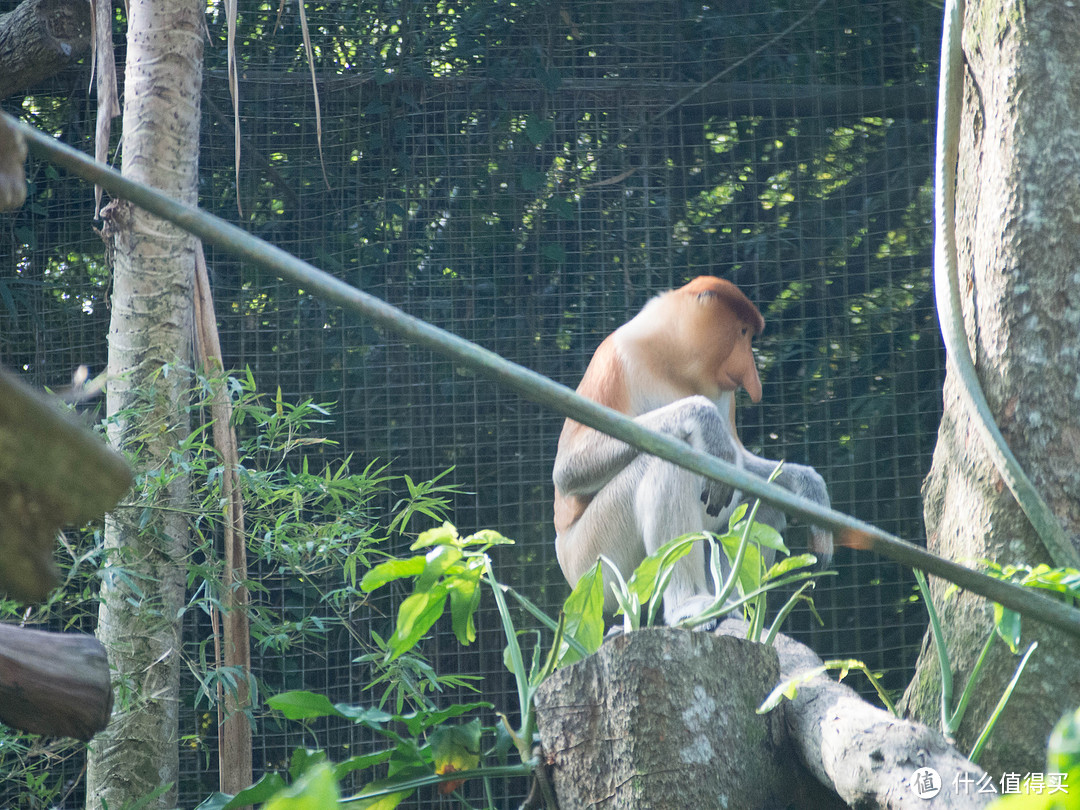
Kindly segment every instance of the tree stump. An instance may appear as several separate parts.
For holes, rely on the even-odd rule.
[[[553,768],[553,782],[560,808],[739,808],[745,810],[788,807],[799,779],[793,779],[795,759],[788,748],[780,710],[759,716],[755,711],[779,680],[779,667],[774,649],[740,639],[658,627],[613,637],[594,655],[553,674],[536,692],[536,709],[543,750]]]
[[[889,810],[923,810],[934,784],[921,774],[935,770],[942,802],[954,810],[984,808],[995,796],[972,788],[987,775],[948,745],[939,733],[919,723],[897,718],[859,698],[849,687],[818,672],[822,662],[809,648],[781,634],[773,647],[746,641],[746,622],[728,618],[715,634],[664,628],[643,630],[609,639],[596,654],[552,675],[537,691],[535,702],[542,747],[560,808],[734,808],[752,810],[859,808]],[[755,711],[779,682],[808,673],[795,697],[762,716]]]

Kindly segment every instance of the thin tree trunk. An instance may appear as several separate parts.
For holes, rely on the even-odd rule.
[[[1080,73],[1076,69],[1076,42],[1080,40],[1080,9],[1058,3],[992,2],[968,2],[964,27],[965,83],[957,190],[960,288],[969,343],[989,404],[1009,445],[1075,545],[1080,534],[1080,245],[1075,212],[1080,208]],[[923,488],[929,548],[956,561],[995,560],[1004,565],[1050,563],[1050,558],[988,458],[960,397],[956,375],[950,369],[944,387],[944,412],[931,472]],[[1021,646],[1041,641],[980,762],[991,774],[1045,772],[1045,744],[1054,721],[1080,703],[1080,647],[1075,640],[1025,619]],[[962,593],[942,602],[943,587],[935,583],[935,602],[941,614],[959,693],[992,627],[990,607],[984,600]],[[996,641],[956,738],[962,751],[969,750],[1020,660]],[[915,677],[904,699],[909,712],[934,725],[939,715],[940,680],[934,647],[925,642]]]
[[[107,522],[105,542],[115,574],[104,577],[98,635],[108,650],[117,683],[117,704],[109,728],[91,744],[87,775],[87,807],[121,808],[166,784],[173,785],[149,807],[175,807],[178,776],[178,703],[181,632],[179,614],[185,600],[185,558],[188,547],[188,482],[169,457],[190,430],[186,407],[190,382],[194,240],[186,234],[122,201],[108,207],[106,227],[114,246],[112,317],[109,339],[109,381],[107,405],[112,443],[136,454],[140,468],[151,473],[129,507],[117,510]],[[122,157],[124,174],[192,204],[197,200],[196,188],[205,4],[191,0],[129,0]]]

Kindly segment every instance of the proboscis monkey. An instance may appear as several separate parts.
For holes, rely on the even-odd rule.
[[[717,456],[766,479],[778,463],[747,452],[737,435],[734,422],[735,392],[741,385],[757,403],[763,393],[750,342],[765,326],[760,312],[732,282],[704,275],[650,300],[639,314],[611,334],[598,347],[577,390],[582,395],[635,418],[642,426],[686,440],[691,447]],[[639,451],[617,440],[568,418],[561,433],[554,469],[556,550],[563,573],[572,585],[604,554],[628,577],[643,558],[671,539],[692,532],[726,530],[729,515],[743,499],[740,491]],[[702,542],[676,565],[664,598],[664,621],[671,625],[702,611],[712,600]],[[829,498],[823,478],[811,468],[786,462],[776,483],[828,507]],[[813,527],[811,545],[820,560],[827,561],[832,552],[832,533]],[[763,503],[757,519],[782,531],[787,522],[783,514]],[[606,610],[614,610],[616,600],[606,586]]]

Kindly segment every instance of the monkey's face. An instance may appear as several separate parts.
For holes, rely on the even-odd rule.
[[[692,368],[690,374],[699,374],[698,383],[704,390],[698,392],[710,395],[709,387],[716,389],[716,393],[744,388],[754,402],[759,402],[763,393],[752,349],[752,340],[764,328],[764,321],[756,307],[733,283],[715,277],[703,276],[695,279],[676,292],[672,299],[682,305],[681,310],[671,314],[682,335],[684,355]]]
[[[760,401],[762,394],[761,384],[752,348],[753,331],[751,325],[736,319],[731,325],[730,350],[720,364],[717,380],[722,390],[737,390],[740,386],[748,392],[752,401],[756,403]]]

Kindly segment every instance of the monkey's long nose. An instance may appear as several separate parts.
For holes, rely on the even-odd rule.
[[[762,388],[757,368],[751,355],[749,366],[742,378],[742,384],[744,388],[748,393],[752,401],[756,403],[760,401],[762,396]]]
[[[756,368],[753,368],[752,372],[744,380],[743,385],[751,398],[752,402],[757,403],[761,400],[762,394],[762,389],[760,380]]]

